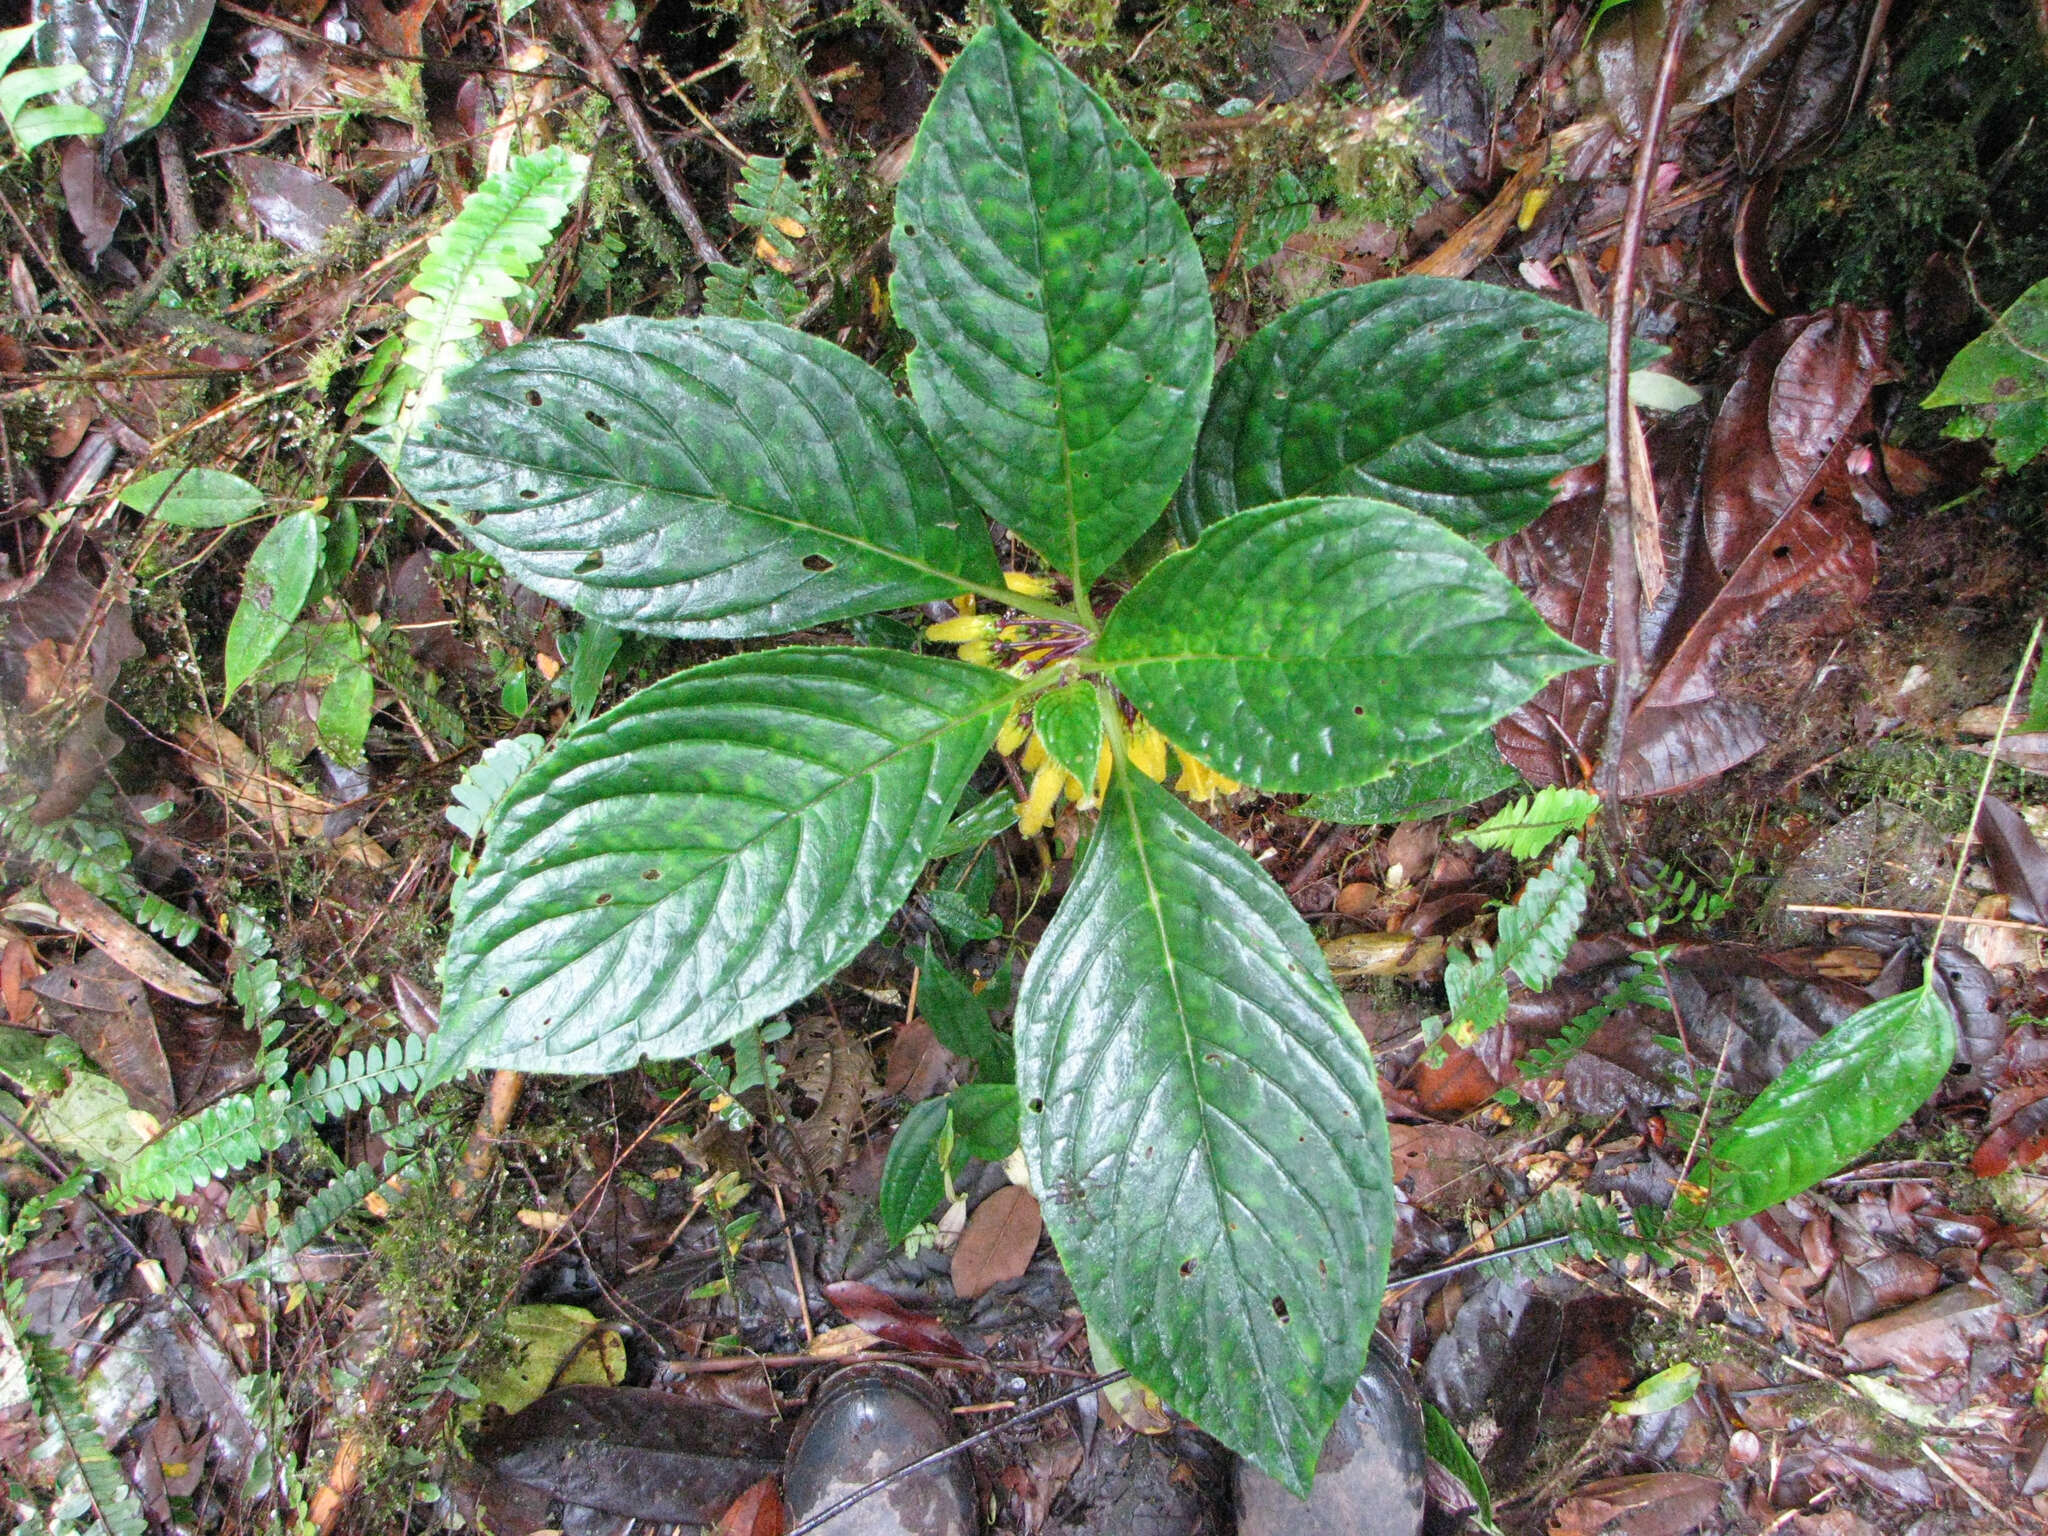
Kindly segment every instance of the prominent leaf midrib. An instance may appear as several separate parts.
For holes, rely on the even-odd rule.
[[[544,475],[627,491],[637,496],[657,495],[687,504],[703,503],[726,507],[790,529],[828,539],[934,578],[959,590],[1009,597],[1006,589],[972,579],[960,572],[944,570],[908,555],[823,525],[808,522],[724,495],[700,493],[636,482],[616,476],[539,464],[500,453],[473,452],[470,457]],[[588,546],[573,544],[536,550],[491,535],[487,524],[470,530],[519,553],[571,553]],[[537,510],[552,503],[521,504],[511,515]],[[660,533],[661,529],[648,529],[637,537]]]
[[[1199,1081],[1193,1035],[1181,986],[1173,943],[1167,929],[1161,892],[1153,870],[1133,788],[1127,783],[1122,797],[1144,886],[1146,910],[1152,919],[1182,1041],[1188,1073],[1188,1086],[1197,1108],[1198,1142],[1211,1197],[1219,1215],[1230,1202],[1218,1179],[1214,1145],[1209,1125],[1209,1107]],[[1260,1387],[1275,1444],[1289,1445],[1289,1438],[1263,1371],[1259,1372]],[[1235,1286],[1246,1340],[1256,1339],[1256,1320],[1245,1301],[1248,1286]],[[1226,1234],[1232,1268],[1243,1273],[1237,1241]],[[1127,762],[1119,763],[1116,772],[1127,774],[1133,771]]]
[[[766,821],[754,833],[717,857],[685,884],[703,879],[710,871],[726,869],[793,818],[800,820],[819,804],[848,785],[873,778],[885,768],[912,752],[924,750],[977,716],[985,716],[1038,689],[1035,683],[1016,688],[968,714],[960,715],[904,743],[781,814]],[[570,913],[549,913],[512,927],[491,929],[493,949],[509,943],[540,926],[597,909],[579,908]],[[643,906],[628,908],[627,918],[582,952],[586,955],[632,928],[650,912],[658,910],[677,894],[681,886],[669,890],[661,899]],[[554,865],[542,864],[536,868],[504,869],[515,885],[555,870]],[[474,880],[469,888],[472,900],[484,882]],[[513,845],[513,851],[527,845],[523,842]]]
[[[1070,415],[1051,317],[1037,180],[1031,165],[1031,146],[1007,39],[1002,39],[1001,57],[1004,81],[1022,150],[1021,167],[1028,193],[1027,200],[1031,223],[1035,277],[1039,298],[1037,307],[1046,348],[1046,365],[1056,406],[1056,428],[1061,454],[1061,491],[1065,508],[1069,562],[1066,571],[1077,584],[1086,580],[1080,556],[1080,521],[1076,501],[1068,422]]]

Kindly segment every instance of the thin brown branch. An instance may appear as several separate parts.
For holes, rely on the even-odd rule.
[[[592,26],[581,0],[562,0],[562,8],[575,30],[586,57],[586,64],[599,86],[620,113],[639,156],[700,261],[707,265],[724,262],[724,255],[711,240],[688,193],[673,170],[639,106],[635,96]]]
[[[1612,798],[1620,776],[1628,724],[1641,683],[1639,650],[1641,593],[1635,546],[1628,434],[1628,384],[1637,274],[1662,135],[1670,111],[1686,35],[1691,29],[1700,0],[1679,0],[1669,13],[1668,28],[1624,216],[1615,276],[1609,294],[1609,338],[1607,369],[1605,521],[1609,539],[1613,666],[1611,703],[1599,773],[1599,787]]]

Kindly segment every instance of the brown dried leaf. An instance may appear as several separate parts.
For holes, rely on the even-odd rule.
[[[1018,1278],[1028,1268],[1043,1230],[1039,1204],[1028,1189],[1011,1184],[990,1194],[972,1211],[952,1258],[952,1284],[957,1295],[965,1300],[976,1297],[997,1284]]]
[[[744,1492],[726,1512],[716,1528],[716,1536],[781,1536],[785,1528],[783,1507],[779,1497],[776,1478],[770,1476],[762,1479]]]
[[[97,139],[74,137],[63,140],[60,179],[68,213],[91,260],[96,264],[98,256],[112,243],[123,209],[122,198],[100,163],[100,146]]]
[[[68,877],[51,871],[41,877],[42,892],[66,926],[84,936],[121,967],[154,988],[184,1002],[202,1005],[219,1002],[224,994],[121,915]]]
[[[1842,1347],[1863,1370],[1892,1364],[1908,1375],[1925,1377],[1968,1367],[1971,1342],[1988,1334],[2006,1317],[2004,1304],[1995,1292],[1972,1284],[1956,1285],[1896,1311],[1856,1325],[1843,1336]]]
[[[322,839],[326,818],[337,806],[274,773],[231,730],[202,716],[192,715],[183,722],[176,737],[200,783],[259,818],[282,844],[296,837],[307,840]],[[357,827],[351,827],[331,844],[341,856],[372,870],[387,867],[392,858]]]
[[[125,1091],[135,1105],[162,1120],[169,1120],[175,1106],[171,1074],[143,982],[98,950],[76,965],[59,966],[28,985],[43,1000],[50,1018]]]
[[[1718,1480],[1684,1473],[1663,1472],[1602,1479],[1584,1485],[1554,1511],[1549,1528],[1550,1536],[1684,1536],[1712,1519],[1718,1510],[1723,1486]]]
[[[968,1354],[941,1321],[913,1313],[886,1293],[862,1282],[842,1281],[825,1286],[826,1294],[833,1306],[852,1323],[880,1339],[906,1349],[964,1357]]]

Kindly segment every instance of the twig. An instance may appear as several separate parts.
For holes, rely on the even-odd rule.
[[[1127,1379],[1131,1372],[1120,1370],[1090,1380],[1035,1407],[1015,1415],[1000,1424],[956,1442],[892,1472],[830,1505],[789,1530],[786,1536],[807,1536],[876,1493],[1011,1430],[1033,1421],[1094,1392]]]
[[[2041,640],[2045,620],[2037,620],[2014,674],[1996,732],[1986,751],[1986,761],[1971,813],[1956,860],[1951,883],[1929,947],[1927,974],[1931,982],[1933,974],[1934,956],[1938,953],[1944,929],[1952,919],[1949,914],[1954,905],[1968,861],[1970,847],[1975,839],[1983,804],[1988,795],[1997,764],[1998,754],[2010,724],[2021,686]]]
[[[790,1275],[799,1300],[802,1326],[807,1343],[816,1339],[808,1297],[808,1293],[799,1264],[780,1187],[771,1183],[770,1188],[773,1195],[782,1229]]]
[[[1686,35],[1690,30],[1700,0],[1679,0],[1668,15],[1668,29],[1624,217],[1615,277],[1609,292],[1609,339],[1607,361],[1605,518],[1609,544],[1611,610],[1613,618],[1613,686],[1598,782],[1612,801],[1620,776],[1627,730],[1639,685],[1640,587],[1635,548],[1628,431],[1630,350],[1637,272],[1661,139],[1674,92]]]
[[[1978,917],[1968,915],[1928,913],[1896,909],[1800,904],[1788,904],[1783,910],[1793,913],[1817,914],[1906,920],[1939,923],[1946,921],[1966,926],[1974,926],[2048,934],[2048,926],[2019,920]]]
[[[724,262],[724,255],[710,239],[690,197],[667,160],[623,76],[598,37],[579,0],[562,0],[562,7],[577,34],[589,68],[604,93],[618,109],[642,161],[702,264],[710,265]]]

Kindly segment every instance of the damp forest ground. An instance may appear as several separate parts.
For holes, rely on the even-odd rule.
[[[153,126],[107,157],[82,138],[0,152],[9,291],[0,316],[0,1127],[8,1293],[0,1337],[0,1467],[22,1528],[181,1531],[625,1531],[628,1522],[502,1475],[479,1449],[508,1412],[565,1383],[632,1384],[786,1423],[839,1360],[906,1357],[980,1430],[1085,1378],[1098,1363],[1050,1242],[1030,1226],[993,1282],[975,1217],[1010,1178],[970,1163],[958,1224],[890,1245],[875,1215],[882,1165],[903,1114],[963,1078],[918,1005],[929,954],[997,1002],[1057,906],[1090,819],[1068,808],[1037,838],[1006,827],[929,871],[897,919],[842,976],[741,1048],[599,1078],[478,1079],[346,1103],[174,1199],[117,1202],[121,1169],[158,1128],[351,1051],[404,1054],[434,1029],[451,890],[470,843],[448,807],[494,742],[544,737],[732,644],[592,633],[405,496],[363,444],[425,244],[504,156],[558,143],[590,158],[589,181],[489,347],[618,315],[744,314],[798,324],[900,378],[910,342],[888,309],[891,201],[919,118],[979,14],[921,0],[544,1],[509,17],[476,0],[155,0],[116,6],[146,58],[193,57]],[[1586,829],[1591,900],[1564,975],[1467,1048],[1426,1053],[1447,948],[1471,950],[1537,867],[1463,837],[1527,788],[1385,818],[1241,790],[1205,812],[1276,878],[1321,942],[1378,1062],[1401,1196],[1384,1330],[1471,1457],[1432,1473],[1430,1530],[1480,1529],[1479,1485],[1506,1531],[1946,1533],[2048,1529],[2047,1269],[2048,913],[2048,740],[2016,717],[1989,783],[2003,832],[1966,844],[1991,741],[2048,587],[2048,467],[2005,467],[1921,402],[1954,355],[2048,269],[2048,32],[2022,0],[1714,4],[1706,5],[1652,186],[1636,323],[1699,400],[1651,420],[1645,449],[1669,574],[1652,669],[1703,635],[1699,686],[1755,738],[1724,762],[1704,715],[1642,721],[1643,778]],[[1415,271],[1534,291],[1605,319],[1662,6],[1570,6],[1019,0],[1019,18],[1108,100],[1173,182],[1210,274],[1223,357],[1275,316],[1333,290]],[[1935,1097],[1854,1167],[1684,1256],[1567,1243],[1509,1273],[1460,1262],[1670,1188],[1714,1128],[1921,955],[1959,857],[1966,930],[1942,949],[1965,1057]],[[1233,1530],[1224,1453],[1142,1397],[1108,1391],[975,1448],[991,1530]],[[171,466],[232,472],[273,512],[326,517],[321,573],[283,650],[229,694],[230,629],[268,520],[177,527],[122,493]],[[1805,573],[1744,607],[1688,585],[1700,520],[1773,455],[1789,498],[1868,579]],[[1598,496],[1567,486],[1546,518],[1496,555],[1559,627],[1592,566]],[[1506,760],[1536,783],[1591,780],[1602,719],[1554,688],[1501,728]],[[1576,1026],[1652,946],[1677,1012],[1636,1005]],[[930,615],[909,611],[803,637],[913,646]],[[647,156],[662,154],[725,262],[707,272]],[[1813,396],[1851,403],[1850,443],[1802,439]],[[597,1451],[622,1484],[649,1477],[628,1425]],[[1677,1401],[1610,1405],[1674,1366],[1698,1373]],[[1725,61],[1780,31],[1787,45],[1745,73]],[[1014,766],[991,758],[974,791],[1020,787]],[[1758,363],[1812,342],[1806,374]],[[1876,338],[1854,359],[1824,336]]]

